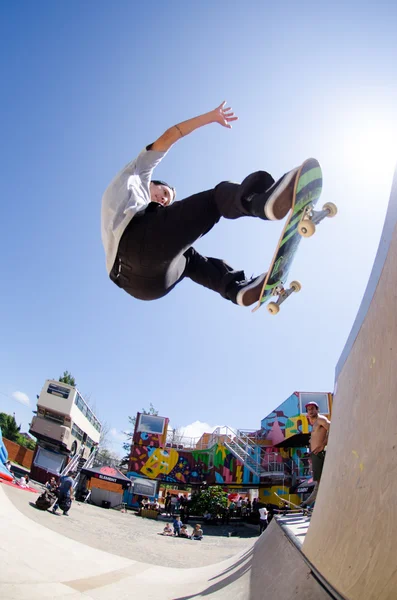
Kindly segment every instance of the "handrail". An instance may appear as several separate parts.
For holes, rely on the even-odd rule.
[[[260,447],[253,443],[250,438],[240,431],[236,431],[227,426],[215,428],[212,436],[222,439],[222,443],[242,460],[245,464],[255,475],[260,476],[263,471],[260,461]]]

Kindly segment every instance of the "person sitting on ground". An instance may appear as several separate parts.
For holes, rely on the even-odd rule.
[[[201,540],[203,537],[203,531],[200,526],[199,524],[196,524],[192,534],[191,537],[191,539],[196,540]]]
[[[173,531],[171,527],[170,523],[166,523],[166,524],[161,535],[167,536],[171,536],[173,535]]]
[[[71,473],[61,477],[60,482],[58,499],[52,509],[53,514],[58,514],[57,511],[60,507],[64,516],[67,516],[74,498],[74,481],[75,473]]]
[[[45,485],[46,489],[53,493],[55,493],[56,490],[58,486],[56,481],[55,477],[51,477],[49,481],[47,481]]]
[[[27,475],[23,475],[19,480],[19,482],[18,482],[20,487],[25,488],[27,487],[27,481],[28,477]]]
[[[189,535],[188,529],[186,525],[182,525],[180,531],[179,537],[180,537],[188,539],[190,538],[190,533]]]
[[[173,522],[174,534],[176,536],[180,536],[180,532],[182,525],[182,523],[179,516],[176,516]]]

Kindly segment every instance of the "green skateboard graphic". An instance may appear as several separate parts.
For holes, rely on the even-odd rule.
[[[267,308],[272,315],[279,313],[281,304],[294,292],[300,291],[302,285],[297,281],[293,281],[287,289],[284,288],[293,261],[302,237],[309,237],[314,234],[317,224],[327,217],[334,217],[337,212],[337,207],[331,203],[324,204],[322,211],[315,211],[314,208],[321,194],[322,188],[322,173],[320,165],[316,159],[310,158],[302,164],[297,174],[293,191],[292,206],[280,238],[261,291],[260,298],[253,312],[268,302],[272,298],[276,299],[268,303]]]

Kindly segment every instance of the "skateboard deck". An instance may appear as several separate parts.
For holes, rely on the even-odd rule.
[[[321,194],[322,188],[322,171],[319,163],[315,158],[310,158],[301,165],[297,174],[293,190],[293,202],[267,273],[267,277],[264,281],[258,303],[253,310],[253,312],[265,304],[272,298],[278,297],[277,302],[272,302],[267,306],[272,315],[278,313],[280,304],[292,293],[300,290],[300,283],[295,281],[290,285],[290,289],[285,289],[286,281],[293,261],[302,237],[308,237],[314,233],[315,226],[311,222],[311,210],[317,202]],[[331,212],[336,213],[336,207],[330,204],[323,208],[332,206],[334,210],[326,209],[316,214],[320,217],[314,222],[319,222],[326,216],[335,216]],[[303,218],[310,227],[310,231],[302,226]]]
[[[276,493],[273,494],[283,502],[302,512],[302,513],[306,515],[310,515],[312,514],[312,510],[308,508],[302,507],[289,501],[282,498]]]

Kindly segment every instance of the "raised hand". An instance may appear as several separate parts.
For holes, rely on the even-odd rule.
[[[225,107],[227,101],[223,101],[217,108],[212,111],[214,118],[214,122],[218,122],[221,125],[228,128],[232,128],[231,122],[238,120],[238,117],[234,115],[233,110],[229,107]]]

